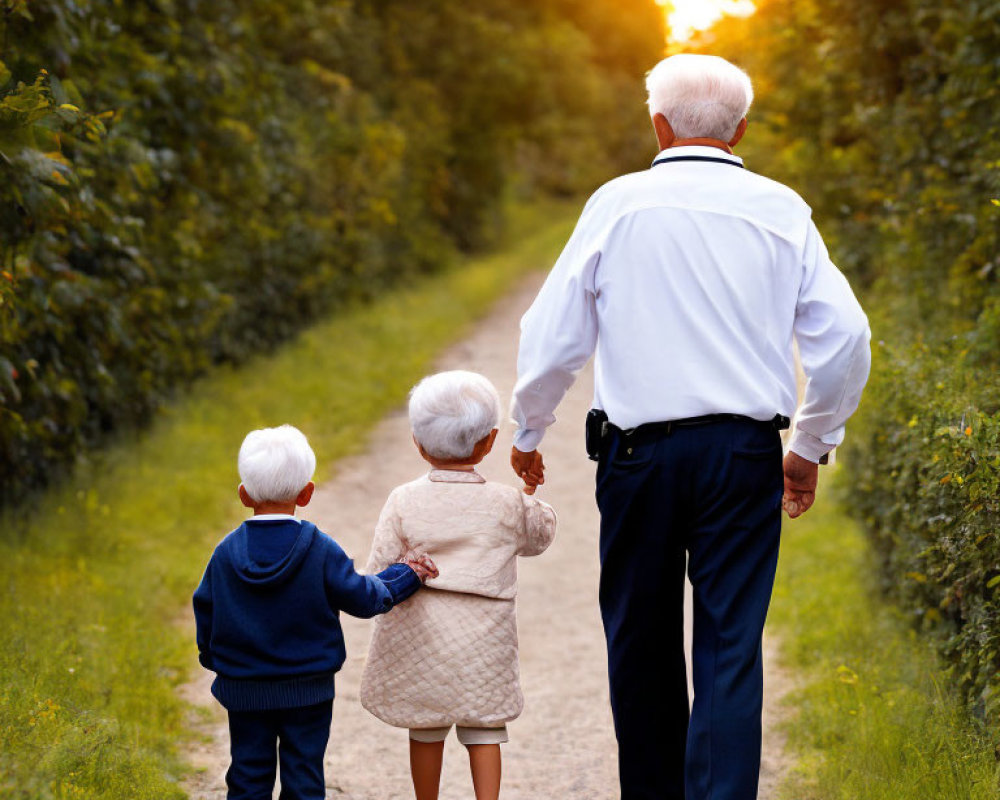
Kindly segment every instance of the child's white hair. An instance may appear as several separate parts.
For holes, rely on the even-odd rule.
[[[409,402],[409,416],[412,431],[417,441],[429,455],[441,459],[461,459],[471,455],[475,444],[497,427],[500,414],[500,400],[497,390],[487,378],[477,373],[461,370],[452,370],[425,377],[411,390]]]
[[[708,137],[728,142],[732,139],[741,120],[745,117],[753,99],[753,90],[749,76],[740,68],[718,56],[691,54],[676,54],[660,61],[647,75],[646,84],[650,116],[659,113],[664,115],[678,138]]]
[[[304,434],[296,428],[287,424],[279,427],[254,430],[246,436],[239,451],[238,468],[242,484],[252,499],[257,502],[288,502],[294,500],[312,478],[316,467],[316,457]]]

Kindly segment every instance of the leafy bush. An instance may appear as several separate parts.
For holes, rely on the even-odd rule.
[[[885,603],[871,578],[872,547],[858,523],[843,513],[844,505],[837,502],[845,472],[842,464],[822,473],[821,493],[813,510],[792,525],[782,544],[781,562],[768,624],[773,624],[781,642],[782,664],[795,670],[795,686],[783,702],[795,710],[786,726],[787,746],[796,756],[796,765],[777,794],[783,800],[995,800],[1000,786],[1000,772],[991,738],[965,706],[959,692],[943,681],[933,639],[921,634],[897,608]]]
[[[579,193],[612,174],[643,164],[650,148],[642,106],[641,70],[656,59],[662,46],[662,14],[651,0],[638,3],[631,15],[597,14],[582,0],[470,3],[436,0],[415,4],[398,0],[161,0],[123,3],[118,0],[1,0],[0,7],[0,304],[0,506],[46,484],[54,473],[113,431],[145,421],[164,399],[215,363],[240,360],[296,333],[308,321],[350,300],[371,298],[389,285],[441,267],[458,248],[478,247],[495,236],[502,204],[513,192]]]
[[[996,534],[1000,527],[1000,382],[995,374],[986,375],[966,363],[970,355],[955,342],[933,348],[926,345],[893,347],[883,343],[876,347],[876,366],[850,452],[850,483],[844,495],[845,506],[864,523],[878,556],[884,588],[910,611],[924,630],[940,636],[942,651],[960,688],[973,706],[985,711],[994,725],[1000,725],[1000,541]]]

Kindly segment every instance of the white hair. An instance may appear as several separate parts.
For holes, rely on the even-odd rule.
[[[288,424],[273,428],[267,428],[251,431],[245,438],[238,454],[238,468],[242,484],[251,498],[257,502],[288,502],[295,499],[312,478],[316,465],[316,457],[304,434],[296,428]]]
[[[660,61],[648,74],[646,80],[650,116],[660,113],[664,115],[678,138],[707,137],[729,142],[735,134],[740,121],[745,117],[753,98],[751,79],[743,70],[718,56],[691,54],[677,54]]]
[[[414,437],[427,454],[440,459],[461,459],[471,455],[476,443],[488,435],[498,424],[500,413],[500,399],[496,389],[488,379],[477,373],[461,370],[440,372],[424,378],[411,390],[409,402],[409,418]]]

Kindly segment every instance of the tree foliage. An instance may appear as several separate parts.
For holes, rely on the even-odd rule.
[[[283,4],[258,0],[0,0],[0,455],[0,505],[37,486],[112,430],[142,422],[176,388],[220,361],[239,360],[294,333],[319,314],[446,262],[455,248],[474,248],[490,240],[497,228],[501,202],[513,192],[575,193],[646,160],[640,75],[662,50],[662,14],[651,0],[637,0],[626,15],[615,4],[565,0],[464,3],[453,0],[289,0]]]
[[[758,93],[747,139],[751,166],[797,186],[809,201],[838,261],[864,295],[873,324],[875,367],[859,416],[849,425],[848,506],[866,526],[879,559],[883,586],[930,632],[937,634],[958,686],[1000,731],[1000,499],[1000,117],[1000,1],[990,0],[765,0],[754,17],[721,23],[700,46],[744,64],[755,80]]]

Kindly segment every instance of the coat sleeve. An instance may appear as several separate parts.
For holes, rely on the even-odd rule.
[[[857,408],[871,367],[870,334],[868,321],[843,274],[833,264],[814,224],[810,221],[803,253],[803,279],[798,296],[794,329],[806,382],[803,403],[797,414],[795,431],[789,443],[789,449],[806,459],[815,462],[843,440],[846,421]]]
[[[539,555],[547,549],[554,539],[556,529],[557,517],[552,507],[541,500],[518,491],[522,508],[522,523],[520,527],[517,544],[517,556],[532,556]]]
[[[213,604],[211,578],[211,562],[210,562],[197,589],[193,596],[193,606],[196,625],[196,639],[199,652],[199,661],[206,669],[214,670],[214,665],[210,648],[212,635],[212,624]]]
[[[371,551],[365,569],[366,574],[372,574],[380,572],[403,558],[408,549],[403,539],[401,523],[396,504],[397,497],[395,491],[389,495],[376,525]]]

